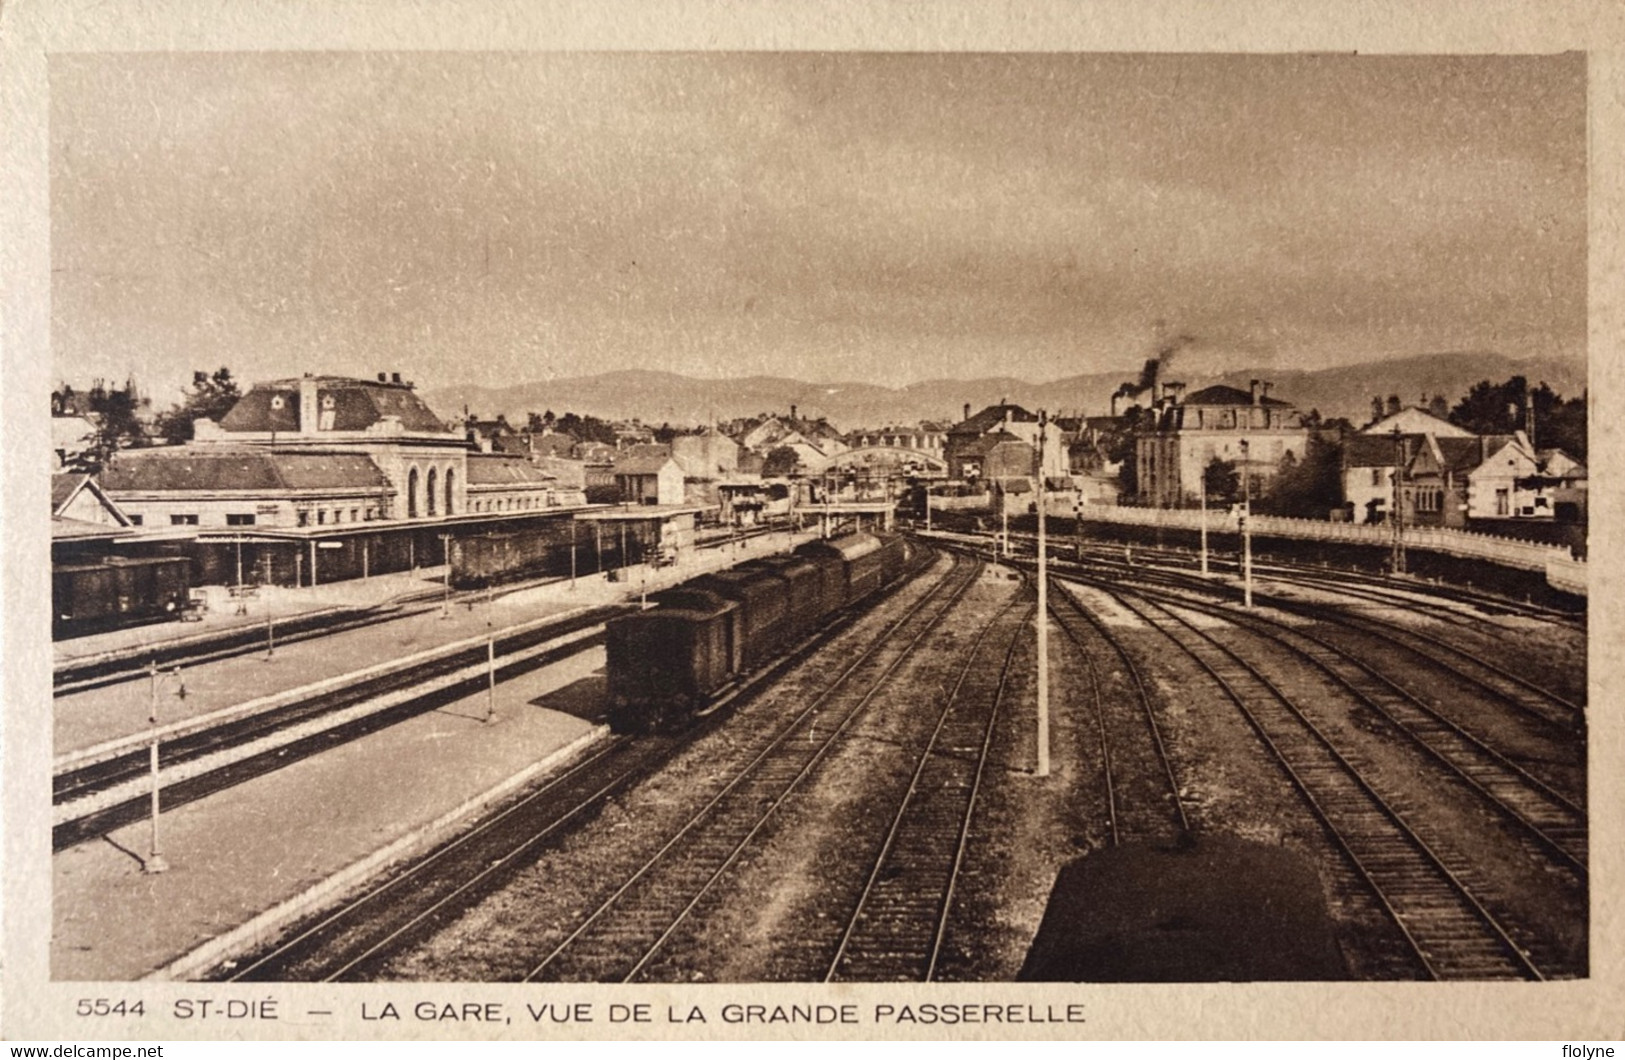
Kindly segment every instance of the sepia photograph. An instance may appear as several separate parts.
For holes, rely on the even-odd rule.
[[[39,56],[44,349],[15,403],[42,425],[10,436],[11,464],[49,473],[50,521],[8,492],[6,528],[47,571],[7,558],[7,732],[34,732],[26,771],[7,765],[8,850],[27,849],[31,956],[55,999],[36,1018],[87,1039],[159,1021],[161,1036],[611,1035],[617,1008],[638,1033],[1112,1035],[1093,988],[1220,984],[1546,983],[1518,1005],[1578,1004],[1593,977],[1617,974],[1617,944],[1599,950],[1592,853],[1618,840],[1617,821],[1591,822],[1599,763],[1619,764],[1617,724],[1595,740],[1590,469],[1610,459],[1596,439],[1592,187],[1595,56],[1582,47],[1366,54],[1304,48],[428,47],[55,48]],[[16,890],[6,954],[17,976]]]

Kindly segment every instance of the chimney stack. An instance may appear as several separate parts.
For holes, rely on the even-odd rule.
[[[797,417],[797,405],[793,403],[789,406],[789,413],[791,421],[795,421]]]
[[[1270,381],[1262,381],[1261,384],[1262,398],[1267,399],[1274,383]]]
[[[377,379],[379,383],[387,383],[387,372],[377,372]]]
[[[299,430],[303,433],[313,432],[318,428],[317,384],[314,378],[307,374],[299,380]]]
[[[968,421],[971,417],[971,406],[968,402],[963,405],[963,415],[962,419]]]
[[[1250,381],[1250,398],[1251,404],[1256,405],[1260,404],[1260,380],[1254,379]]]
[[[399,372],[393,372],[391,375],[391,382],[395,384],[401,384],[401,376]]]

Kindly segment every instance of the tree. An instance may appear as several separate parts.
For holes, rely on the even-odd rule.
[[[1208,503],[1232,503],[1237,499],[1240,489],[1240,475],[1235,461],[1226,461],[1215,456],[1203,470],[1203,480]]]
[[[96,434],[91,448],[77,455],[68,466],[69,470],[94,473],[100,470],[118,449],[145,446],[148,440],[137,414],[141,400],[132,381],[127,380],[122,389],[110,387],[102,380],[96,380],[90,390],[85,393],[80,406],[96,424]],[[64,386],[61,392],[71,396],[72,390]]]
[[[1509,434],[1520,429],[1528,430],[1533,420],[1533,442],[1541,449],[1560,448],[1576,459],[1585,461],[1587,449],[1588,419],[1585,398],[1564,399],[1543,382],[1532,389],[1524,376],[1515,376],[1499,385],[1483,380],[1473,386],[1468,393],[1449,413],[1450,422],[1479,434]]]
[[[158,417],[156,424],[159,433],[171,444],[178,444],[193,440],[195,421],[201,418],[219,422],[243,396],[228,367],[223,366],[211,375],[201,371],[194,372],[192,385],[186,392],[180,405]]]
[[[800,461],[798,455],[794,449],[788,446],[778,446],[768,452],[764,459],[762,476],[787,476],[793,473],[799,465]]]
[[[1331,510],[1342,503],[1341,465],[1342,459],[1342,445],[1321,433],[1312,433],[1302,460],[1293,459],[1290,451],[1283,456],[1280,468],[1259,508],[1266,513],[1304,518],[1326,519]]]

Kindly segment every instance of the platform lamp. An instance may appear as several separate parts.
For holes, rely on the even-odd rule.
[[[161,850],[159,833],[160,799],[160,783],[158,719],[161,684],[166,679],[173,679],[176,683],[175,695],[184,701],[186,691],[179,667],[166,671],[160,671],[155,660],[149,663],[148,671],[150,686],[149,729],[151,736],[149,748],[150,774],[150,830],[149,851],[141,866],[145,874],[160,874],[168,870],[169,865]]]
[[[442,543],[442,558],[444,567],[443,576],[443,590],[441,618],[446,619],[450,618],[450,596],[449,583],[450,567],[449,544],[453,535],[447,533],[437,535]]]
[[[1037,760],[1035,775],[1040,778],[1049,776],[1050,771],[1049,722],[1049,683],[1047,637],[1047,549],[1044,456],[1048,414],[1040,409],[1036,457],[1037,465],[1037,590],[1036,625],[1037,669]]]
[[[1242,488],[1243,494],[1240,521],[1240,529],[1242,548],[1242,564],[1244,607],[1249,609],[1253,608],[1253,585],[1250,510],[1250,480],[1249,441],[1243,438],[1240,442],[1242,462]]]

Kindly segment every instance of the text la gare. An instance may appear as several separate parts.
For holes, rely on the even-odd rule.
[[[556,1003],[526,1003],[525,1014],[533,1023],[576,1024],[600,1022],[619,1023],[651,1023],[662,1017],[669,1023],[706,1023],[706,1015],[698,1006],[670,1005],[657,1015],[652,1004],[610,1004],[601,1008],[590,1002]],[[398,1006],[395,1002],[369,1002],[361,1004],[361,1019],[365,1021],[392,1021],[411,1020],[427,1022],[488,1023],[509,1023],[513,1020],[502,1003],[465,1001],[453,1003],[422,1001]]]

